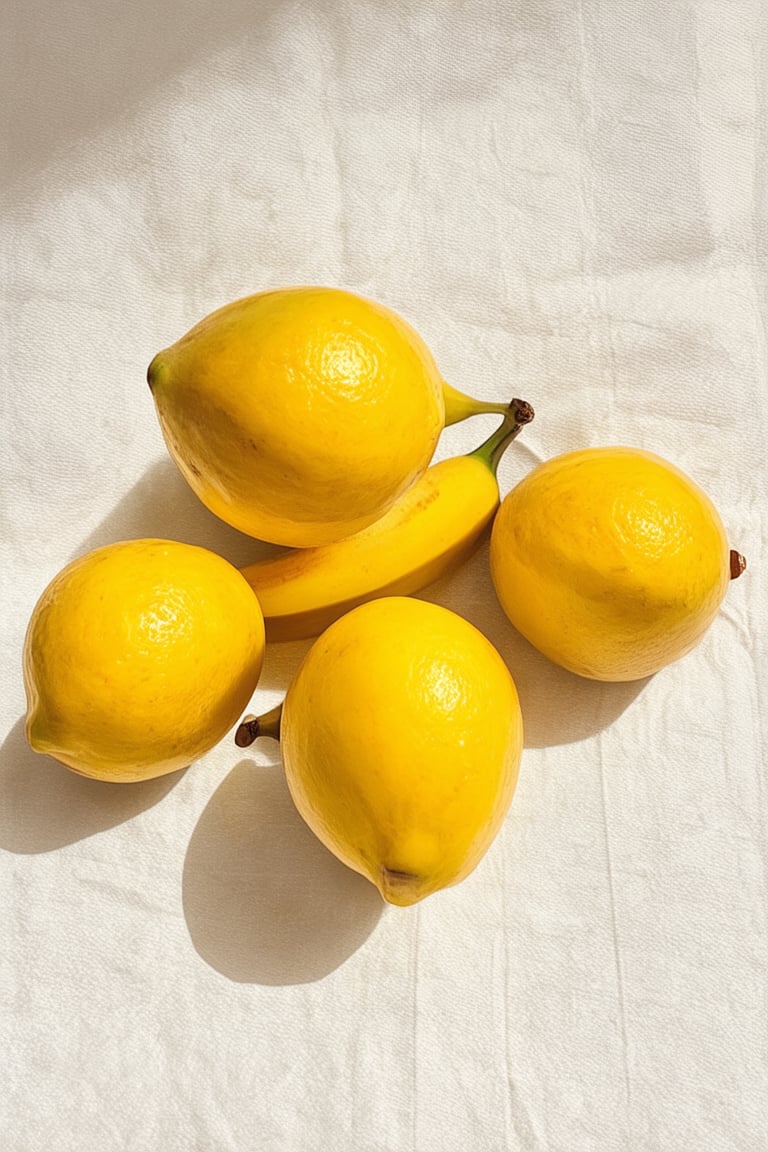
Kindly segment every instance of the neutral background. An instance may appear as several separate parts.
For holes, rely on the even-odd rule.
[[[765,729],[768,398],[766,394],[766,12],[761,0],[528,0],[436,3],[147,0],[13,1],[2,6],[0,104],[6,138],[1,168],[2,584],[0,895],[0,1143],[6,1152],[756,1152],[768,1147]],[[215,307],[252,291],[298,283],[343,285],[397,308],[425,337],[448,380],[483,397],[525,396],[538,414],[500,469],[505,492],[535,461],[576,446],[621,443],[652,449],[679,464],[711,494],[748,566],[699,649],[646,683],[603,687],[562,673],[532,651],[503,619],[489,583],[486,552],[426,594],[464,613],[496,643],[518,681],[528,734],[517,797],[498,841],[470,880],[409,910],[383,909],[373,888],[330,858],[303,827],[286,794],[275,744],[240,753],[230,738],[183,774],[123,789],[86,781],[25,749],[20,654],[26,621],[43,586],[75,555],[118,538],[159,535],[210,545],[238,564],[259,556],[261,547],[216,522],[193,498],[166,456],[144,377],[150,357]],[[254,707],[278,701],[306,644],[272,649]],[[444,433],[440,456],[476,446],[494,424],[484,417]]]

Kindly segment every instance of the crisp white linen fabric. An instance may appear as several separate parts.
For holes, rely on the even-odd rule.
[[[766,1012],[766,550],[766,21],[762,0],[528,0],[407,4],[344,0],[13,3],[3,6],[1,258],[2,356],[2,747],[0,751],[1,1055],[0,1144],[5,1152],[726,1152],[768,1148]],[[426,594],[466,614],[498,645],[518,681],[528,734],[518,793],[498,842],[469,881],[410,910],[383,909],[372,887],[331,859],[304,828],[289,802],[273,744],[240,753],[230,738],[182,775],[124,789],[86,781],[25,749],[20,654],[26,621],[43,586],[75,554],[120,538],[157,534],[204,544],[243,564],[261,547],[216,522],[190,494],[166,455],[143,374],[152,355],[216,306],[255,290],[296,283],[335,283],[396,307],[423,333],[448,380],[481,396],[525,396],[538,414],[500,468],[505,491],[538,459],[578,446],[619,442],[654,449],[688,471],[712,495],[749,567],[698,650],[641,686],[591,685],[550,666],[516,635],[495,604],[485,553]],[[278,700],[306,644],[272,649],[254,707]],[[486,417],[446,431],[440,456],[475,446],[494,424]]]

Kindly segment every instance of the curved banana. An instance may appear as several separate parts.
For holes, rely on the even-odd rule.
[[[352,607],[380,596],[413,593],[456,568],[475,550],[497,509],[500,497],[496,474],[498,462],[508,444],[533,417],[533,409],[524,401],[512,400],[500,428],[472,453],[453,457],[432,465],[383,517],[365,529],[341,541],[319,547],[292,549],[274,558],[240,569],[261,603],[268,641],[294,640],[315,636]]]

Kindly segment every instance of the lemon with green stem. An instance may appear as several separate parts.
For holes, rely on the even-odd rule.
[[[210,510],[243,533],[279,544],[301,547],[322,545],[351,535],[378,519],[427,467],[444,425],[482,412],[503,412],[506,404],[474,400],[444,382],[429,349],[414,329],[393,310],[344,290],[322,287],[296,287],[251,295],[215,311],[152,360],[147,373],[166,446],[195,493]]]

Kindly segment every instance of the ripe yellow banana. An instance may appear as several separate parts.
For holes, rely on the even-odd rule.
[[[241,571],[260,601],[269,642],[313,637],[352,607],[383,595],[409,595],[458,567],[477,547],[498,506],[500,497],[496,474],[498,462],[506,447],[533,417],[533,409],[524,401],[512,400],[500,428],[472,453],[453,457],[432,465],[383,517],[360,532],[332,544],[310,548],[293,549],[277,557],[245,567]]]

